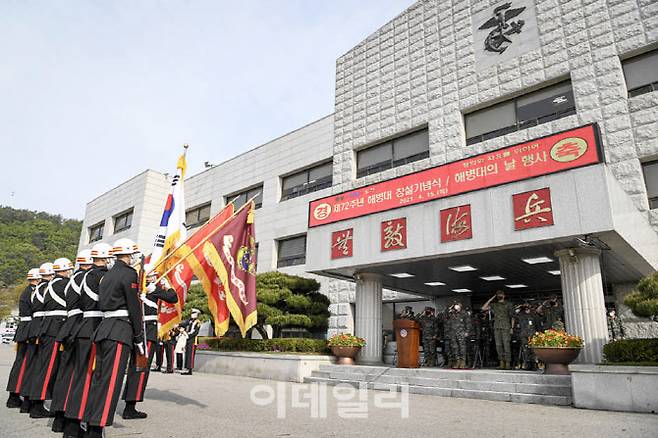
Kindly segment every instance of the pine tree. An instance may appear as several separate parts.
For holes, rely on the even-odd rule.
[[[634,314],[641,317],[648,317],[654,319],[658,318],[658,271],[653,274],[644,278],[638,282],[637,290],[626,296],[624,300],[624,304],[631,308]]]

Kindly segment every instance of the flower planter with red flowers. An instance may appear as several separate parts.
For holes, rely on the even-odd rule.
[[[347,333],[343,333],[334,336],[329,339],[328,344],[332,352],[337,358],[337,364],[348,365],[354,365],[356,356],[362,347],[366,345],[365,339],[357,337]]]
[[[544,373],[549,374],[565,375],[570,374],[568,365],[576,359],[580,352],[583,346],[583,341],[580,337],[566,333],[565,331],[550,329],[543,332],[538,332],[530,338],[528,344],[533,350],[537,358],[543,361],[546,365]]]

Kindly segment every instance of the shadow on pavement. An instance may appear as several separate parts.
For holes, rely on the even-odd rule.
[[[194,399],[182,396],[178,394],[168,390],[161,390],[154,388],[149,388],[145,398],[150,399],[157,400],[174,403],[178,405],[193,405],[204,408],[208,405],[199,402]]]

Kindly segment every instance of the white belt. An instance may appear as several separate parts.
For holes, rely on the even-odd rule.
[[[70,317],[83,313],[82,310],[78,309],[74,309],[69,311],[68,310],[67,316]]]
[[[36,311],[38,312],[34,312],[32,316],[35,318],[43,317],[46,313],[45,311]]]
[[[83,314],[83,318],[99,317],[103,317],[104,315],[105,314],[101,311],[84,311]]]
[[[31,321],[32,319],[32,317],[28,316],[26,317],[20,317],[20,321],[23,322]]]
[[[67,311],[65,310],[55,310],[51,311],[46,311],[45,314],[46,317],[55,316],[67,316]]]
[[[104,318],[123,317],[128,317],[129,315],[128,311],[124,309],[118,309],[120,310],[111,311],[107,311],[103,312],[103,316]]]
[[[142,319],[145,321],[158,321],[158,316],[156,315],[147,315]]]

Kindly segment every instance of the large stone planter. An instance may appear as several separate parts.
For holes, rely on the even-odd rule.
[[[249,352],[231,352],[205,351],[197,350],[195,360],[195,371],[218,374],[250,377],[273,380],[296,382],[301,383],[322,365],[330,365],[334,359],[331,355],[292,354]]]
[[[658,367],[652,366],[622,366],[575,364],[569,366],[571,373],[574,406],[580,408],[636,412],[658,413]]]
[[[330,348],[332,352],[337,358],[337,364],[344,365],[355,365],[355,359],[361,348],[356,346],[334,346]]]
[[[582,348],[539,347],[531,347],[536,356],[545,363],[544,374],[565,375],[570,374],[568,365],[577,358]]]

